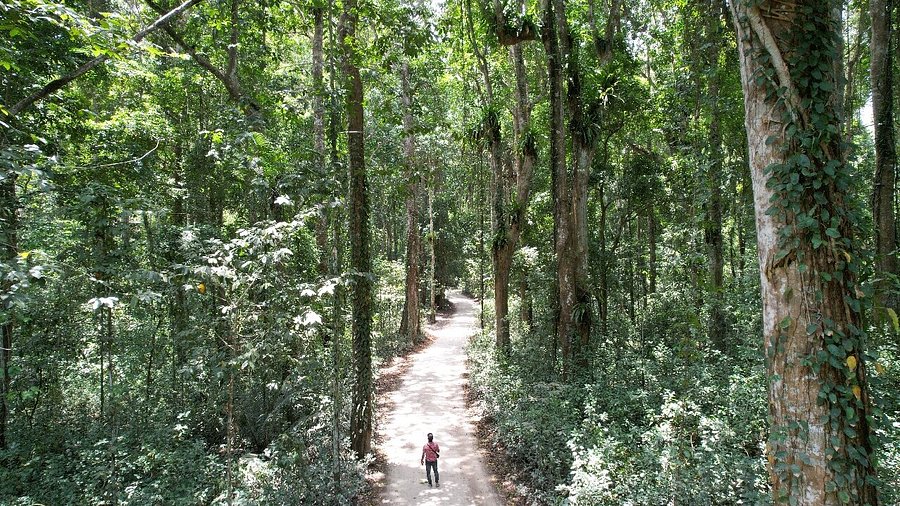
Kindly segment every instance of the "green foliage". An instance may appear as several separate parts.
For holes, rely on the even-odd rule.
[[[561,503],[565,497],[580,504],[659,504],[673,501],[694,504],[768,504],[764,451],[765,417],[765,375],[761,367],[723,359],[713,368],[701,357],[705,347],[697,341],[689,299],[658,300],[641,315],[640,326],[628,328],[627,322],[605,341],[595,357],[594,381],[580,386],[548,381],[528,359],[546,353],[534,336],[516,336],[529,344],[506,365],[498,364],[490,335],[481,336],[470,344],[471,382],[478,396],[478,406],[496,428],[495,439],[516,466],[530,471],[518,487],[547,503]],[[741,339],[752,339],[752,332]]]

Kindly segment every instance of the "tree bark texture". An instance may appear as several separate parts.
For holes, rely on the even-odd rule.
[[[520,43],[509,47],[510,58],[516,76],[515,89],[515,103],[513,108],[514,146],[522,146],[521,152],[513,153],[514,163],[511,175],[501,162],[500,128],[498,119],[494,118],[485,125],[491,154],[491,163],[494,174],[493,217],[494,242],[492,246],[495,292],[496,344],[498,350],[508,357],[511,351],[509,312],[510,273],[530,198],[533,171],[537,155],[534,141],[530,131],[531,105],[529,100],[524,60]]]
[[[368,189],[365,164],[364,137],[363,86],[357,61],[359,56],[354,48],[358,18],[357,0],[349,0],[344,3],[344,10],[341,17],[339,35],[343,51],[345,81],[345,97],[347,114],[350,179],[350,232],[351,266],[354,272],[352,288],[352,342],[354,369],[354,385],[351,418],[351,447],[358,457],[362,458],[371,451],[373,428],[373,387],[371,345],[371,329],[373,310],[373,295],[370,244]]]
[[[896,199],[897,161],[893,107],[893,60],[894,56],[892,16],[894,7],[893,0],[870,0],[870,10],[872,26],[871,53],[871,74],[875,145],[875,178],[873,188],[872,205],[876,250],[876,267],[880,277],[898,274],[896,217],[894,212]],[[881,304],[896,311],[898,307],[897,295],[881,297]],[[881,291],[889,289],[891,284],[881,283]]]
[[[421,324],[419,302],[419,259],[420,253],[419,230],[419,210],[418,206],[419,192],[419,175],[416,160],[414,125],[414,118],[412,108],[412,91],[410,85],[410,74],[408,61],[404,61],[401,65],[400,71],[401,83],[401,101],[403,106],[404,158],[407,185],[406,206],[407,222],[405,300],[405,315],[403,319],[405,326],[401,325],[401,333],[406,334],[409,343],[417,343],[421,338]]]
[[[737,34],[755,209],[763,311],[763,329],[767,371],[770,432],[768,445],[769,473],[776,503],[824,506],[843,504],[878,504],[872,478],[869,406],[859,304],[860,293],[854,282],[851,226],[845,214],[846,181],[839,185],[840,172],[830,179],[821,176],[843,164],[839,107],[834,98],[838,78],[831,60],[841,34],[840,8],[837,1],[804,0],[797,2],[765,1],[758,5],[740,0],[730,2]],[[820,145],[805,146],[785,132],[798,128],[821,132],[809,118],[826,118],[830,125]],[[800,232],[798,217],[824,208],[833,219]],[[811,162],[800,179],[780,171],[802,156]],[[811,71],[805,64],[813,64],[822,84],[810,87],[804,81]],[[817,62],[801,51],[803,46],[824,56]],[[782,99],[770,91],[773,86],[784,92]],[[812,238],[825,237],[816,247]],[[785,188],[798,192],[786,195]],[[817,103],[822,111],[812,110]]]

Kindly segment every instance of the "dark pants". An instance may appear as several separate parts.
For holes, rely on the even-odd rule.
[[[432,467],[434,471],[435,484],[439,484],[439,474],[438,470],[437,461],[426,461],[425,463],[427,480],[430,486],[432,484],[431,473]]]

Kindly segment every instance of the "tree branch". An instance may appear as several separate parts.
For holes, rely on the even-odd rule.
[[[163,30],[184,52],[191,56],[198,65],[206,70],[224,85],[230,97],[237,102],[245,101],[247,105],[247,110],[243,111],[249,116],[258,113],[261,109],[254,99],[244,94],[236,78],[236,71],[234,77],[218,68],[206,57],[202,54],[198,52],[196,48],[184,40],[172,26],[165,25]],[[157,12],[162,12],[163,8],[152,0],[144,0],[148,5]],[[231,59],[229,50],[229,60]],[[237,46],[234,45],[236,51]]]
[[[109,59],[110,55],[106,54],[97,57],[85,63],[72,72],[52,81],[35,93],[13,105],[8,111],[8,115],[11,119],[28,107],[56,92],[102,63]],[[187,0],[179,6],[164,14],[153,23],[137,33],[132,37],[132,41],[136,43],[141,41],[150,33],[164,26],[173,19],[202,0]]]
[[[786,63],[775,39],[762,17],[757,6],[753,5],[748,8],[746,12],[748,20],[754,32],[757,36],[771,58],[771,62],[776,73],[780,86],[786,89],[787,93],[786,98],[791,110],[792,115],[801,114],[805,124],[806,119],[801,106],[799,93],[797,91]]]

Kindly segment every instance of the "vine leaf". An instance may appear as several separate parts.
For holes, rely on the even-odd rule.
[[[890,318],[895,332],[900,332],[900,321],[898,321],[898,316],[896,312],[893,308],[887,308],[887,312]]]

